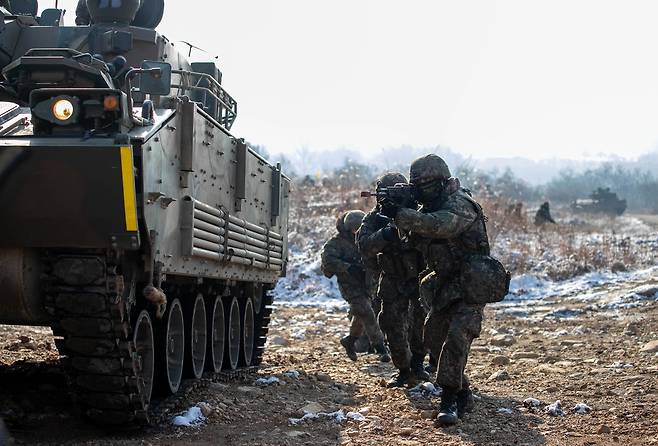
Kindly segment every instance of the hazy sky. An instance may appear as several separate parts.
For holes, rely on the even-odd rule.
[[[658,1],[555,0],[545,1],[519,0],[425,0],[325,0],[168,0],[165,20],[158,29],[172,40],[187,40],[218,56],[227,89],[239,102],[239,116],[233,132],[274,152],[293,152],[304,146],[317,150],[347,147],[375,155],[381,148],[407,144],[422,146],[442,145],[475,157],[520,155],[535,158],[596,156],[599,152],[632,158],[658,146]],[[75,0],[62,1],[69,10],[68,23],[72,23]]]

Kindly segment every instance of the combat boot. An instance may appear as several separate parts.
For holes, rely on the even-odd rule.
[[[411,361],[410,366],[411,364],[411,370],[415,376],[418,381],[425,382],[430,379],[430,374],[424,369],[423,363],[424,357],[418,355],[412,355]]]
[[[474,405],[474,399],[473,394],[469,387],[463,387],[457,394],[457,406],[458,414],[459,418],[463,418],[464,414],[468,412],[472,412]]]
[[[400,369],[397,375],[387,382],[386,385],[387,388],[391,388],[404,387],[408,385],[414,384],[416,383],[412,372],[410,369]]]
[[[439,412],[437,419],[438,425],[447,426],[456,424],[458,420],[457,391],[454,389],[444,387],[442,391]]]
[[[391,358],[387,348],[385,344],[381,343],[382,344],[375,345],[374,347],[377,354],[379,354],[379,358],[380,362],[382,362],[387,363],[391,361]]]
[[[358,357],[355,348],[355,339],[352,335],[348,335],[340,340],[340,344],[344,347],[347,355],[352,361],[357,361]]]

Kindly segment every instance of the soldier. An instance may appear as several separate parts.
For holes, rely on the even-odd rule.
[[[548,201],[545,201],[540,207],[537,212],[535,216],[535,222],[534,220],[536,226],[542,226],[546,224],[551,223],[556,224],[555,220],[552,217],[550,213],[550,206]]]
[[[381,311],[379,315],[380,326],[387,336],[393,363],[398,370],[397,376],[387,383],[387,387],[399,387],[414,383],[418,380],[426,381],[430,376],[423,368],[425,351],[422,340],[422,333],[425,313],[419,302],[418,281],[419,272],[424,269],[422,255],[405,239],[401,239],[397,229],[390,218],[382,214],[387,209],[387,203],[381,200],[370,213],[366,215],[357,235],[357,241],[361,255],[367,260],[375,260],[380,272],[377,295],[381,302]],[[400,173],[387,173],[377,180],[377,188],[389,187],[401,183],[407,183],[407,179]]]
[[[355,242],[355,235],[365,215],[363,211],[351,211],[337,219],[337,233],[325,243],[321,256],[323,273],[328,277],[336,276],[342,297],[349,303],[352,320],[349,335],[341,339],[340,343],[344,347],[349,358],[353,361],[357,361],[357,354],[354,343],[365,332],[378,355],[383,363],[391,360],[384,342],[384,337],[381,331],[371,305],[367,290],[365,270]]]
[[[467,190],[461,188],[458,180],[452,177],[445,161],[436,155],[431,154],[413,161],[410,171],[410,182],[416,187],[416,197],[422,206],[420,210],[397,208],[394,213],[394,220],[400,230],[408,231],[412,240],[423,253],[430,272],[421,281],[421,296],[431,308],[424,327],[425,341],[433,355],[439,359],[436,381],[442,388],[441,403],[437,421],[444,425],[455,424],[460,416],[472,408],[473,400],[468,379],[464,373],[472,341],[480,335],[484,307],[483,303],[472,303],[464,289],[469,284],[460,280],[464,265],[476,256],[489,256],[489,246],[484,217],[481,206],[472,198]]]

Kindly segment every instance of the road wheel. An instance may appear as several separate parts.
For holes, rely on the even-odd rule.
[[[206,344],[207,340],[207,321],[205,303],[203,296],[198,294],[192,305],[188,306],[185,313],[186,319],[186,346],[185,350],[187,375],[197,379],[201,378],[204,370],[206,353],[207,348]]]
[[[143,395],[144,401],[148,404],[152,395],[155,366],[155,352],[154,333],[151,319],[147,310],[142,310],[137,317],[135,324],[133,340],[136,352],[139,358],[139,371],[138,378],[140,387],[143,389]]]
[[[160,332],[158,350],[156,358],[159,363],[158,374],[162,376],[161,382],[161,386],[166,393],[176,394],[180,386],[182,378],[184,365],[185,339],[185,327],[182,308],[180,300],[176,298],[171,301],[163,318],[163,323],[159,330]]]
[[[224,361],[224,357],[226,334],[225,312],[221,297],[217,297],[212,300],[212,304],[207,308],[208,320],[208,354],[206,364],[208,370],[217,373],[221,371]]]
[[[248,298],[245,302],[243,311],[242,338],[242,364],[248,366],[252,364],[255,342],[255,319],[253,303],[251,298]]]
[[[234,297],[228,305],[228,315],[227,338],[228,342],[227,359],[231,370],[235,370],[238,366],[240,354],[241,334],[241,317],[238,299]]]

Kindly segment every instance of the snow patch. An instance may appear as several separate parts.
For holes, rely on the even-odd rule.
[[[329,279],[324,276],[320,269],[320,254],[317,249],[296,249],[291,245],[289,254],[290,258],[286,277],[281,278],[272,292],[275,305],[283,305],[297,307],[318,307],[342,309],[346,309],[348,305],[342,298],[335,278]],[[296,336],[302,336],[305,334],[300,332]]]
[[[327,420],[339,424],[347,420],[352,420],[358,422],[366,421],[366,417],[357,412],[346,412],[342,409],[330,413],[322,412],[315,413],[313,412],[307,412],[300,418],[289,418],[289,424],[296,425],[312,420]]]
[[[584,415],[590,413],[593,409],[584,403],[577,403],[572,409],[573,412],[580,415]]]
[[[548,414],[552,416],[557,416],[561,417],[565,415],[565,414],[562,408],[561,402],[562,401],[558,400],[557,401],[547,406],[546,405],[545,412]]]
[[[275,384],[280,384],[280,379],[274,376],[271,376],[267,378],[260,378],[255,381],[255,384],[259,386],[269,386]]]
[[[175,417],[172,421],[173,425],[177,426],[188,427],[192,427],[197,426],[203,423],[206,419],[202,412],[201,408],[197,406],[193,406],[185,412]]]

